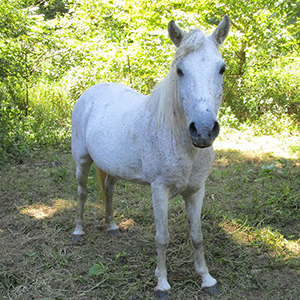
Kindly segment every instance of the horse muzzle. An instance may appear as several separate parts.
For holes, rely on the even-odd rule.
[[[194,146],[200,148],[206,148],[212,146],[213,143],[216,137],[218,136],[220,129],[219,123],[215,120],[210,125],[206,124],[197,124],[194,122],[190,123],[188,130],[189,135],[192,140]]]

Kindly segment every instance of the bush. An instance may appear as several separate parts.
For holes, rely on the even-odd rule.
[[[0,158],[0,163],[3,163],[6,159],[11,158],[19,159],[25,154],[29,152],[30,146],[30,138],[31,124],[30,119],[26,119],[23,114],[19,109],[4,101],[5,102],[0,103],[0,117],[1,121],[0,126],[0,151],[2,154]]]
[[[224,97],[226,102],[226,106],[230,108],[240,123],[246,122],[251,123],[259,123],[268,130],[269,122],[260,122],[265,118],[270,119],[270,115],[274,116],[273,120],[278,120],[283,116],[289,116],[290,120],[295,124],[300,121],[300,90],[299,88],[300,76],[297,70],[300,61],[298,57],[290,57],[274,61],[273,65],[268,69],[263,70],[260,68],[249,68],[242,78],[237,80],[236,86],[236,90],[227,90]],[[274,124],[269,124],[273,127]]]

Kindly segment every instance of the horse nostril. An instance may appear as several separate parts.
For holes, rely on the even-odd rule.
[[[216,138],[218,136],[220,129],[219,123],[216,121],[215,120],[214,125],[212,129],[211,134],[212,138]]]
[[[198,132],[197,130],[194,122],[192,122],[189,127],[189,133],[192,138],[198,138]]]
[[[215,121],[210,125],[212,126],[210,130],[209,127],[199,125],[197,130],[196,123],[194,122],[190,123],[188,130],[189,134],[192,139],[196,140],[200,139],[209,141],[209,140],[213,141],[218,135],[220,130],[219,122]]]

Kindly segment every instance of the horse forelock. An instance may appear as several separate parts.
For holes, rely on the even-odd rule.
[[[205,35],[198,29],[194,29],[189,32],[185,32],[182,41],[175,54],[175,58],[173,64],[175,63],[186,56],[190,53],[199,49],[202,45],[204,41],[205,37]]]
[[[204,42],[205,36],[200,30],[196,29],[189,32],[185,32],[182,41],[175,54],[175,57],[171,66],[171,70],[164,80],[160,83],[156,87],[149,97],[147,103],[153,118],[156,114],[156,126],[159,127],[159,125],[166,124],[171,130],[171,134],[176,136],[176,129],[179,126],[184,126],[185,122],[185,116],[182,112],[180,104],[178,100],[178,84],[176,68],[177,62],[192,52],[198,50]]]

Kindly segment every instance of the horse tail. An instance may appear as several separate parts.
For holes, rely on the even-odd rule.
[[[97,194],[96,198],[99,202],[100,200],[100,186],[101,188],[102,195],[103,201],[103,206],[105,210],[106,204],[105,186],[105,179],[107,175],[104,171],[97,166],[96,165],[96,169],[97,185]]]

